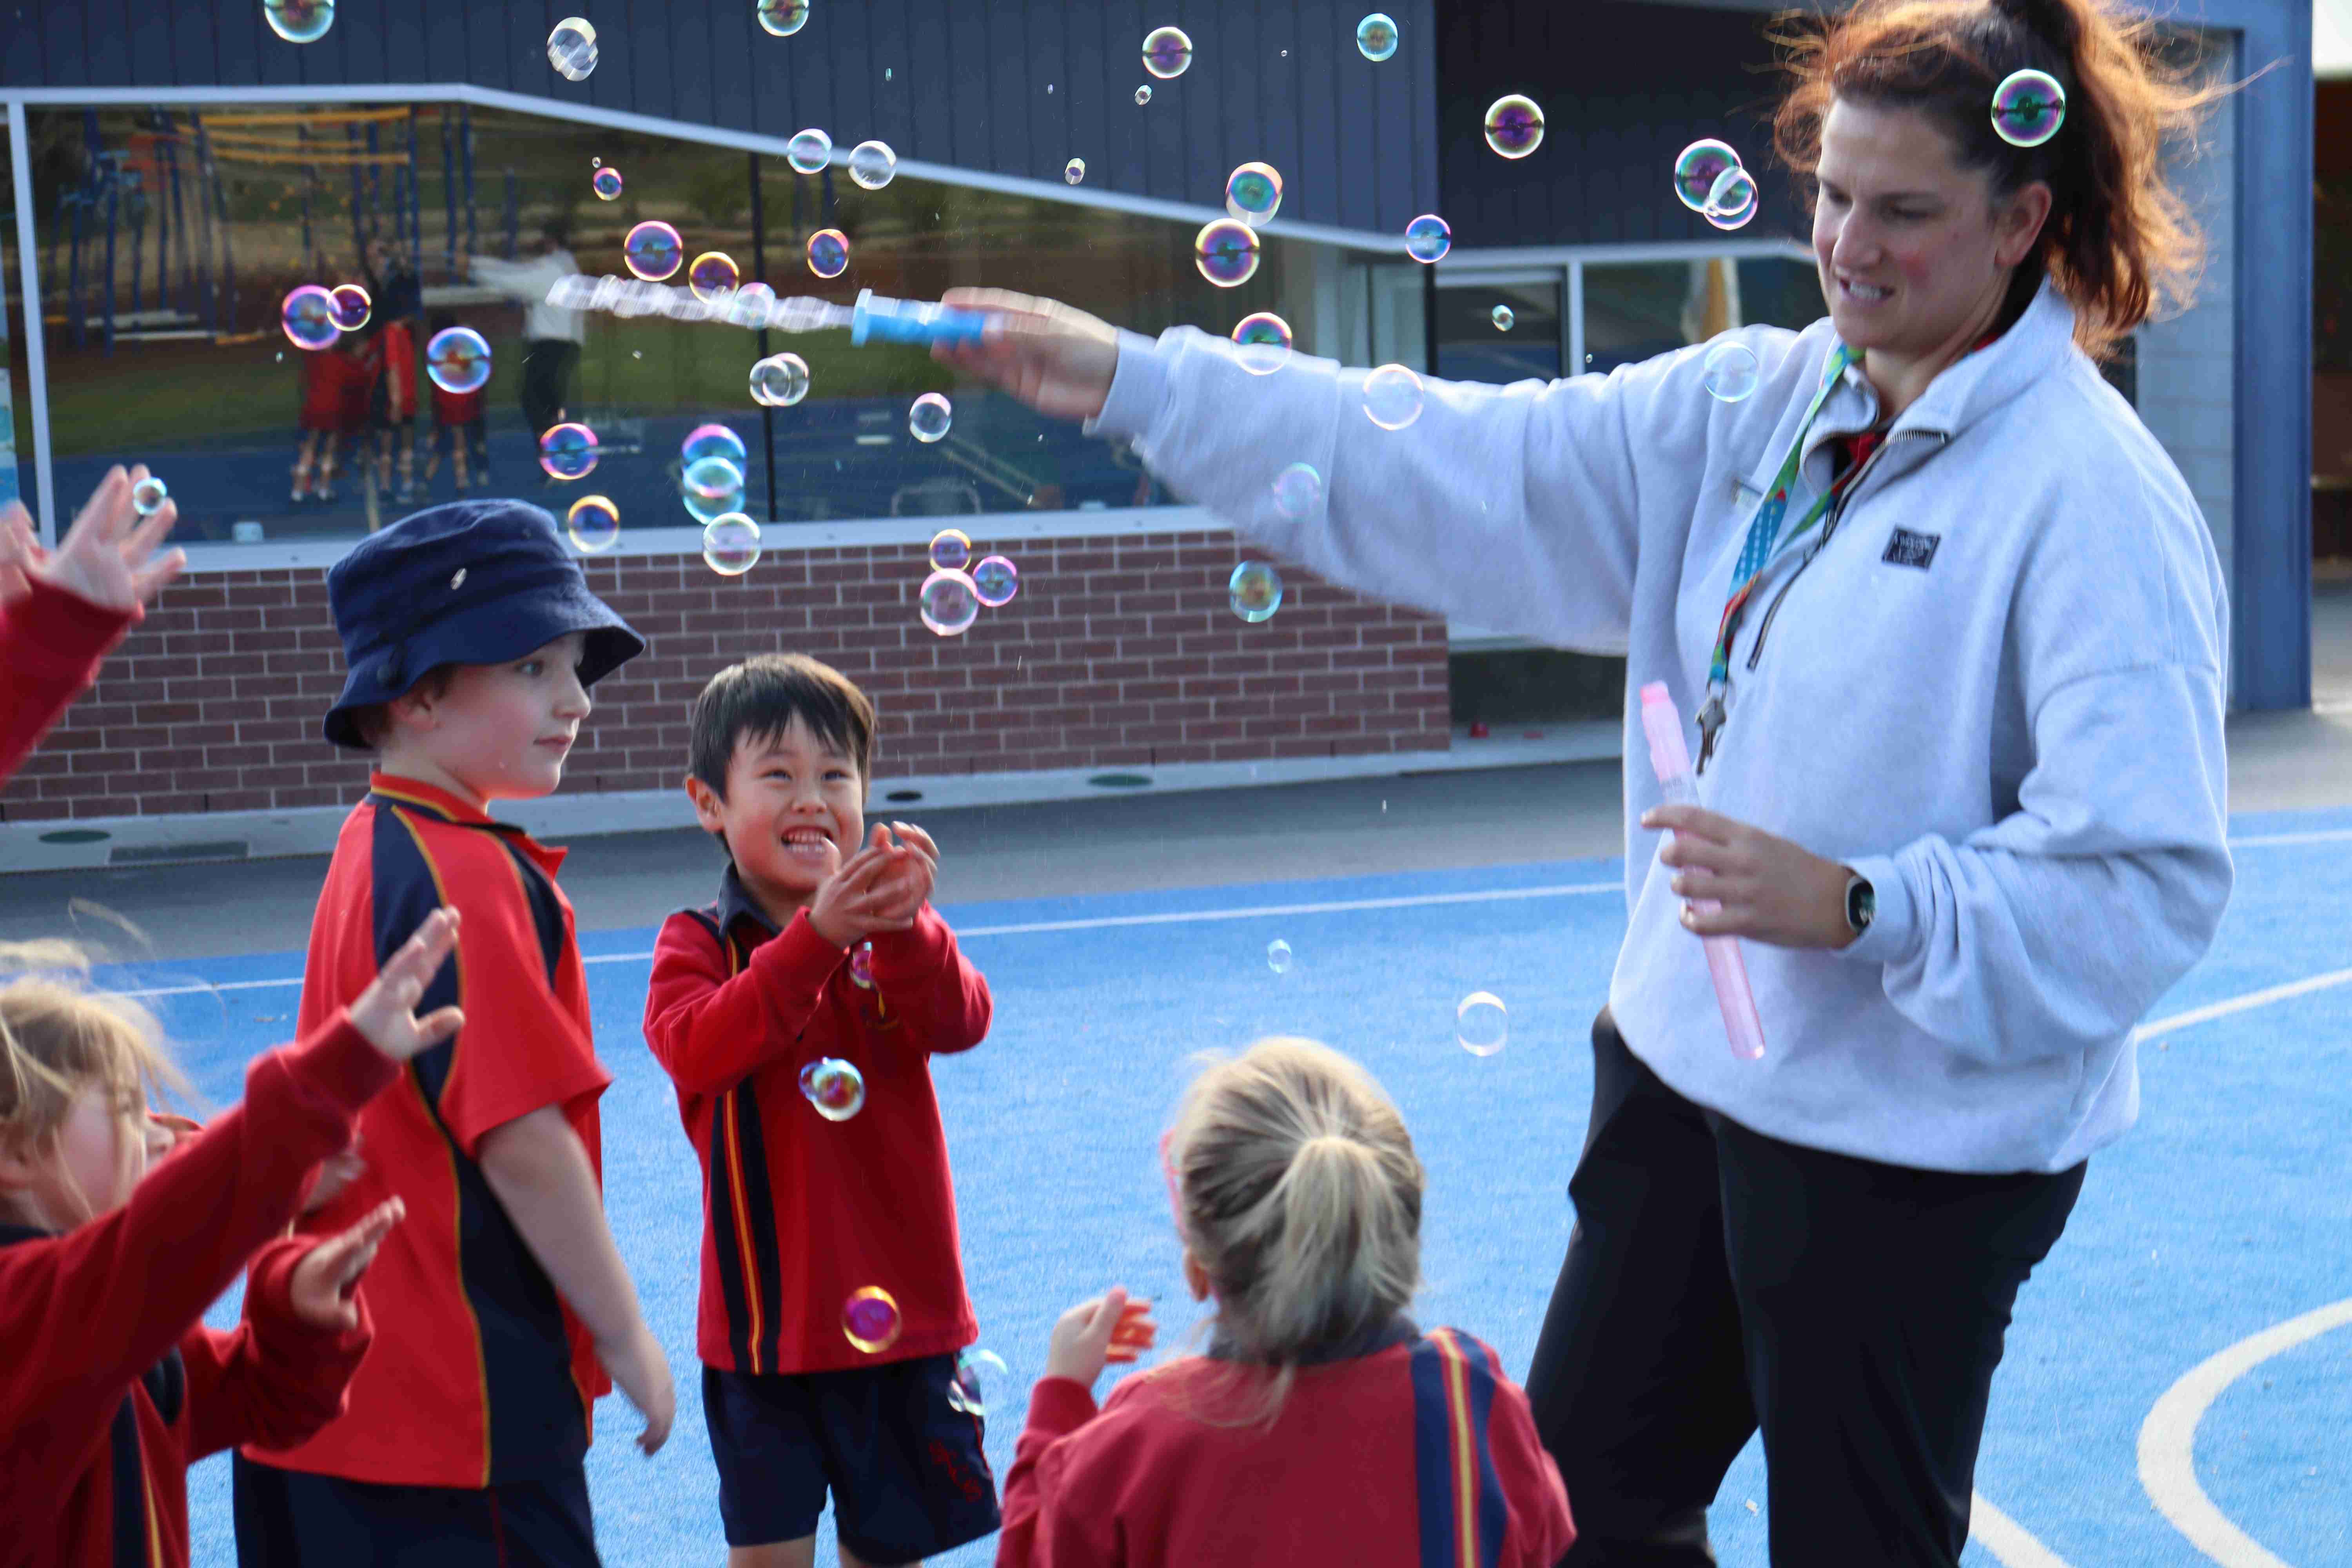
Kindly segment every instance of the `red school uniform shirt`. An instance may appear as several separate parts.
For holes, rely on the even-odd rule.
[[[451,393],[434,384],[432,397],[435,423],[441,426],[467,426],[483,416],[486,391],[478,388],[468,393]]]
[[[93,683],[104,656],[144,614],[140,608],[110,609],[97,605],[42,578],[30,578],[25,596],[0,608],[0,785],[5,785],[26,755],[75,698]]]
[[[984,977],[961,956],[948,924],[926,903],[912,929],[872,939],[869,985],[854,973],[849,952],[820,937],[802,910],[779,932],[730,867],[719,901],[669,916],[656,942],[645,1021],[646,1043],[676,1084],[681,1121],[701,1166],[704,1193],[698,1353],[709,1367],[748,1373],[831,1372],[952,1352],[977,1340],[977,1320],[963,1282],[952,1184],[929,1057],[969,1048],[985,1037],[993,1007]],[[854,1063],[866,1082],[864,1109],[840,1123],[824,1120],[798,1088],[802,1067],[826,1057]],[[899,1308],[900,1336],[884,1351],[867,1354],[848,1342],[841,1319],[849,1296],[866,1286],[888,1290]]]
[[[1036,1383],[1005,1487],[997,1568],[1293,1568],[1303,1563],[1347,1563],[1351,1568],[1551,1568],[1576,1537],[1557,1464],[1540,1444],[1526,1394],[1503,1373],[1494,1350],[1456,1329],[1420,1331],[1401,1317],[1317,1364],[1301,1365],[1273,1424],[1243,1425],[1215,1360],[1191,1357],[1119,1383],[1097,1414],[1090,1390],[1070,1379],[1049,1376]]]
[[[303,1027],[352,1000],[436,906],[451,903],[462,914],[457,948],[416,1004],[420,1016],[454,1002],[467,1019],[456,1037],[415,1058],[359,1121],[366,1171],[302,1228],[331,1235],[395,1194],[407,1204],[407,1218],[386,1237],[368,1275],[379,1330],[374,1348],[351,1385],[347,1414],[299,1446],[246,1448],[248,1458],[282,1468],[375,1483],[476,1489],[547,1474],[578,1462],[590,1444],[592,1401],[610,1388],[585,1329],[569,1309],[491,1191],[477,1160],[484,1135],[539,1108],[559,1105],[602,1177],[597,1100],[611,1078],[596,1058],[572,908],[552,878],[563,857],[431,784],[377,773],[343,825],[313,921],[299,1015]]]

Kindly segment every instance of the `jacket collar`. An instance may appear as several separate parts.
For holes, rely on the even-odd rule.
[[[2075,320],[2074,309],[2046,278],[2020,319],[1990,346],[1966,355],[1942,371],[1891,426],[1890,434],[1924,433],[1951,439],[2060,367],[2072,348]],[[1878,412],[1878,398],[1859,364],[1845,371],[1841,388],[1831,395],[1807,444],[1808,453],[1823,440],[1868,427]]]
[[[1384,1321],[1371,1325],[1345,1342],[1315,1350],[1297,1357],[1295,1364],[1301,1366],[1322,1365],[1372,1354],[1418,1338],[1420,1331],[1411,1318],[1400,1312]],[[1228,1361],[1236,1359],[1231,1343],[1221,1331],[1213,1333],[1206,1353],[1210,1359]]]
[[[730,862],[723,874],[718,912],[721,931],[731,934],[739,920],[749,919],[758,925],[763,941],[777,936],[782,928],[772,921],[744,884],[736,867]]]
[[[0,1223],[0,1248],[26,1242],[47,1238],[56,1234],[42,1228],[14,1224]]]
[[[500,835],[530,857],[551,879],[568,854],[566,849],[541,845],[520,826],[492,818],[480,808],[430,783],[404,776],[371,772],[369,798],[424,814],[450,824],[486,829]]]

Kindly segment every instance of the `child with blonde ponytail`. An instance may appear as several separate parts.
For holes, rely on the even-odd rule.
[[[1192,1295],[1218,1302],[1209,1350],[1121,1384],[1097,1413],[1090,1390],[1107,1361],[1130,1361],[1157,1333],[1147,1309],[1118,1288],[1071,1309],[1058,1322],[1006,1483],[998,1568],[1216,1563],[1222,1568],[1340,1563],[1361,1568],[1551,1568],[1575,1538],[1557,1466],[1539,1445],[1527,1398],[1486,1344],[1453,1328],[1421,1331],[1404,1311],[1419,1284],[1419,1231],[1425,1175],[1397,1109],[1360,1065],[1311,1040],[1273,1037],[1209,1068],[1190,1086],[1162,1147]]]

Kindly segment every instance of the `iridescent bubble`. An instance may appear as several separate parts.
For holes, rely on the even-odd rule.
[[[1283,181],[1278,172],[1265,163],[1253,162],[1237,166],[1229,176],[1224,200],[1229,215],[1255,228],[1270,222],[1279,208],[1283,194]]]
[[[618,507],[609,499],[600,494],[583,497],[573,502],[566,515],[566,531],[575,548],[583,553],[598,553],[609,548],[617,541],[620,525]]]
[[[333,321],[339,331],[355,331],[365,326],[372,314],[372,300],[367,289],[355,282],[336,285],[329,291]]]
[[[740,283],[740,274],[737,264],[726,253],[714,251],[698,255],[688,269],[688,285],[695,298],[707,303],[730,293]]]
[[[1148,83],[1137,89],[1134,97],[1134,100],[1138,106],[1146,106],[1151,101],[1152,90]]]
[[[456,395],[477,391],[488,382],[492,370],[491,348],[478,331],[463,327],[452,327],[434,335],[428,342],[425,357],[428,378],[444,391]]]
[[[806,395],[810,382],[810,373],[804,361],[795,353],[782,353],[758,361],[751,370],[750,391],[754,402],[769,406],[784,407],[796,404]]]
[[[800,1089],[814,1109],[827,1120],[837,1122],[850,1119],[862,1109],[866,1099],[866,1087],[860,1070],[849,1061],[826,1057],[804,1065],[799,1075]]]
[[[1308,516],[1320,502],[1322,492],[1322,477],[1311,464],[1298,461],[1284,468],[1275,479],[1271,489],[1276,510],[1286,518],[1296,521]]]
[[[1066,164],[1064,171],[1066,182],[1073,186],[1083,182],[1086,173],[1086,164],[1082,159],[1071,158]]]
[[[1439,260],[1450,251],[1452,242],[1450,226],[1435,214],[1424,214],[1414,218],[1408,224],[1404,236],[1407,253],[1412,259],[1426,264]]]
[[[929,563],[933,571],[958,571],[963,569],[971,559],[972,546],[969,535],[960,529],[948,528],[935,534],[929,546]]]
[[[988,1411],[982,1379],[983,1372],[1001,1378],[1009,1374],[1003,1360],[992,1352],[973,1347],[960,1353],[955,1377],[949,1387],[947,1401],[951,1410],[985,1420]]]
[[[772,36],[789,37],[798,32],[806,23],[811,9],[809,0],[758,0],[755,15],[761,28]]]
[[[741,437],[727,426],[714,422],[693,427],[682,440],[680,451],[681,462],[689,468],[702,459],[713,457],[726,458],[738,471],[735,483],[741,484],[740,471],[747,466],[747,447]]]
[[[597,59],[596,31],[585,18],[573,16],[562,19],[551,31],[547,40],[547,56],[551,66],[568,80],[578,81],[583,79],[593,71]]]
[[[1991,105],[1991,119],[1998,135],[2012,145],[2028,148],[2042,144],[2054,136],[2064,121],[2065,101],[2063,89],[2054,79],[2042,71],[2024,69],[2011,73],[1997,88]]]
[[[940,637],[958,637],[970,629],[976,618],[981,603],[973,578],[961,570],[943,570],[933,573],[923,583],[919,595],[919,615],[925,626]]]
[[[281,304],[281,323],[286,337],[299,349],[315,352],[331,345],[339,335],[331,296],[324,287],[305,284],[289,291]]]
[[[1171,26],[1156,28],[1146,37],[1142,47],[1142,64],[1154,78],[1167,80],[1180,76],[1188,68],[1192,58],[1192,44],[1188,35],[1180,28]]]
[[[1387,60],[1394,55],[1398,47],[1399,35],[1397,25],[1388,15],[1375,12],[1363,16],[1356,29],[1356,44],[1363,57],[1376,63]]]
[[[1490,321],[1498,331],[1509,331],[1516,324],[1516,314],[1507,305],[1496,304],[1490,312]]]
[[[1423,393],[1420,377],[1408,367],[1395,363],[1374,369],[1364,382],[1364,405],[1367,416],[1377,426],[1389,430],[1402,429],[1416,421],[1423,411]]]
[[[1245,561],[1236,565],[1229,579],[1229,604],[1234,613],[1245,621],[1257,624],[1270,618],[1279,608],[1283,594],[1283,584],[1279,573],[1269,562]]]
[[[948,434],[951,424],[952,411],[949,399],[939,393],[927,393],[918,397],[911,405],[908,419],[909,432],[917,441],[927,444],[937,442]]]
[[[565,481],[580,479],[596,468],[599,458],[599,440],[590,427],[583,424],[570,421],[551,426],[539,439],[541,467],[553,479]]]
[[[1287,973],[1291,967],[1293,955],[1290,945],[1285,941],[1277,939],[1269,943],[1266,954],[1270,970],[1278,974]]]
[[[151,476],[138,481],[131,489],[131,498],[135,513],[142,518],[151,516],[160,510],[169,497],[168,487],[159,477]]]
[[[848,171],[852,181],[866,190],[878,190],[889,184],[895,176],[898,162],[895,153],[885,143],[877,140],[868,140],[854,147],[848,162]]]
[[[267,24],[278,37],[291,43],[303,44],[316,41],[331,28],[334,19],[335,7],[332,0],[265,0],[262,7]]]
[[[1507,1038],[1507,1015],[1504,1003],[1490,992],[1479,991],[1464,997],[1457,1006],[1457,1039],[1463,1048],[1478,1057],[1490,1057],[1503,1049]]]
[[[992,554],[982,558],[971,569],[971,574],[980,603],[990,608],[1003,607],[1017,595],[1019,584],[1018,570],[1008,557]]]
[[[1735,339],[1726,338],[1715,343],[1703,357],[1703,384],[1711,395],[1723,402],[1740,402],[1754,393],[1759,382],[1760,369],[1757,355],[1746,344]]]
[[[624,177],[616,168],[601,167],[592,175],[592,190],[600,200],[610,201],[616,199],[623,194],[625,186]]]
[[[1540,145],[1544,133],[1544,120],[1541,109],[1530,99],[1514,93],[1498,99],[1488,107],[1484,122],[1485,138],[1489,148],[1505,158],[1517,159],[1530,155]]]
[[[845,1337],[856,1349],[871,1355],[887,1350],[899,1337],[901,1320],[897,1303],[888,1291],[870,1285],[855,1292],[847,1299],[843,1310],[843,1325]]]
[[[852,984],[862,989],[872,990],[874,985],[872,971],[872,942],[867,940],[857,944],[851,952],[847,967]]]
[[[845,234],[838,229],[825,228],[812,234],[806,245],[807,262],[811,271],[818,277],[829,279],[839,276],[848,266],[849,244]]]
[[[1717,179],[1728,169],[1741,166],[1738,153],[1728,143],[1714,139],[1703,139],[1687,145],[1678,156],[1672,174],[1676,198],[1693,212],[1705,212]]]
[[[736,512],[741,504],[743,486],[741,467],[723,457],[707,457],[686,466],[680,479],[680,501],[695,521],[707,526],[720,517]]]
[[[1716,227],[1728,229],[1742,226],[1754,216],[1759,207],[1758,185],[1745,167],[1735,166],[1722,172],[1712,187],[1702,215]]]
[[[816,174],[829,163],[833,148],[829,134],[821,129],[810,128],[797,132],[788,142],[786,154],[788,164],[799,173]]]
[[[1195,243],[1196,266],[1202,276],[1214,285],[1229,288],[1238,286],[1252,278],[1259,265],[1261,246],[1255,230],[1243,222],[1229,218],[1211,221],[1197,232]]]
[[[624,258],[628,270],[637,279],[657,283],[676,274],[683,259],[683,243],[677,229],[666,222],[649,219],[634,226],[625,237]]]
[[[1244,369],[1254,374],[1266,374],[1279,369],[1286,362],[1293,346],[1293,332],[1284,320],[1273,312],[1260,311],[1245,316],[1236,325],[1230,337],[1240,349],[1239,358]]]
[[[702,554],[708,567],[722,576],[740,576],[756,564],[761,554],[760,526],[741,511],[729,511],[711,520],[703,530]]]
[[[763,283],[757,280],[741,285],[728,306],[726,318],[732,323],[747,329],[758,330],[769,322],[776,305],[776,297],[772,289]]]

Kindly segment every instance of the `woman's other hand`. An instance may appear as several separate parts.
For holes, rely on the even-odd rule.
[[[1044,415],[1079,421],[1098,416],[1108,397],[1118,361],[1118,333],[1109,323],[1057,301],[1000,289],[962,288],[947,290],[942,304],[989,315],[992,320],[979,343],[932,345],[933,358],[1005,390]]]

